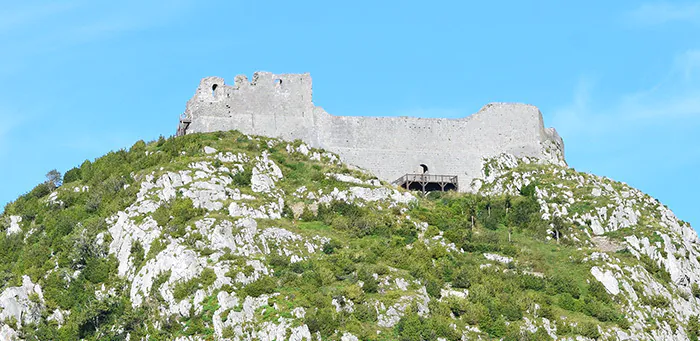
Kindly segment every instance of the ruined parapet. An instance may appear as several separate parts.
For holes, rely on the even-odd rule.
[[[460,191],[469,190],[472,179],[481,175],[483,159],[507,153],[520,157],[533,157],[565,166],[563,141],[553,128],[545,128],[541,113],[535,106],[515,103],[490,103],[476,113],[461,119],[391,117],[333,116],[312,103],[312,82],[309,74],[274,74],[266,72],[256,72],[252,81],[241,75],[235,77],[234,85],[226,85],[221,77],[209,77],[202,80],[193,98],[188,101],[186,111],[180,123],[180,131],[187,133],[238,130],[246,134],[270,136],[290,140],[301,139],[313,147],[323,148],[338,154],[346,162],[368,169],[382,179],[392,182],[405,174],[417,172],[420,164],[428,165],[433,173],[458,176]]]
[[[187,129],[187,133],[229,130],[237,130],[247,133],[290,139],[300,138],[307,141],[312,135],[314,105],[312,101],[311,79],[309,74],[283,74],[277,75],[267,72],[256,72],[251,82],[243,75],[236,76],[234,85],[226,85],[223,79],[218,77],[207,77],[202,80],[193,98],[188,101],[185,116],[192,121]]]

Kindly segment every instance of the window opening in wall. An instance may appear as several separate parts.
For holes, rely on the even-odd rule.
[[[282,80],[280,79],[275,79],[274,81],[274,85],[279,86],[283,85],[282,84]]]
[[[421,169],[422,167],[423,173],[423,174],[427,174],[428,172],[428,166],[424,164],[420,164]]]
[[[216,90],[218,86],[219,85],[215,84],[212,87],[212,96],[216,96]]]

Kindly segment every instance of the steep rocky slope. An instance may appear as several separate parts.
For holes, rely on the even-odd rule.
[[[335,155],[296,143],[229,132],[192,135],[149,143],[138,142],[129,150],[114,152],[67,172],[61,186],[45,182],[7,206],[0,220],[0,339],[247,340],[469,340],[473,339],[538,340],[554,339],[667,340],[697,339],[700,308],[700,253],[696,232],[656,200],[624,184],[532,159],[517,159],[508,155],[484,161],[483,176],[472,184],[477,194],[435,193],[425,197],[391,187],[363,171],[341,163]]]

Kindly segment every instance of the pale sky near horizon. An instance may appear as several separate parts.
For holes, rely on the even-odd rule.
[[[310,72],[314,80],[314,102],[334,115],[401,115],[454,118],[467,116],[490,102],[523,102],[539,106],[547,126],[554,126],[565,141],[567,162],[574,168],[631,184],[667,204],[681,218],[700,228],[700,211],[698,207],[700,155],[700,1],[432,1],[365,1],[343,2],[315,1],[137,1],[105,2],[82,0],[52,1],[0,1],[0,206],[5,204],[44,180],[44,173],[53,168],[63,171],[113,150],[127,148],[140,139],[148,141],[175,133],[178,118],[202,77],[216,75],[233,82],[233,76],[263,70],[278,73]]]

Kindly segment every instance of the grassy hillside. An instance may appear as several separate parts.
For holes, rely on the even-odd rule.
[[[342,164],[335,155],[292,142],[226,132],[162,139],[109,154],[66,172],[62,182],[43,183],[7,206],[0,220],[1,334],[6,337],[33,340],[183,339],[346,340],[440,340],[480,339],[535,340],[587,338],[622,339],[624,335],[661,339],[697,339],[700,290],[694,273],[681,280],[675,268],[699,272],[697,237],[689,226],[652,205],[662,205],[623,184],[527,159],[502,158],[486,161],[478,194],[438,193],[417,196],[381,182],[361,170]],[[634,217],[616,214],[617,206],[630,207]],[[615,282],[601,280],[610,272]]]

